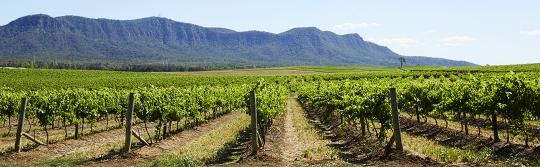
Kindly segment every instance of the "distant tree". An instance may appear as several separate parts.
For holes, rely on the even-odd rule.
[[[400,64],[400,68],[402,68],[404,63],[406,63],[406,61],[404,57],[402,56],[399,57]]]

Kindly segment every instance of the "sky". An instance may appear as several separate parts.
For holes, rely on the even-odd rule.
[[[0,25],[4,25],[20,17],[33,14],[46,14],[54,17],[68,15],[74,15],[92,18],[127,19],[134,19],[155,16],[165,17],[177,21],[191,23],[207,27],[221,27],[241,31],[255,30],[279,33],[295,27],[314,27],[339,34],[357,33],[366,40],[387,46],[398,54],[409,56],[426,56],[468,61],[482,65],[540,63],[540,1],[536,0],[382,0],[276,0],[269,1],[255,0],[155,0],[151,1],[127,0],[19,0],[0,2]]]

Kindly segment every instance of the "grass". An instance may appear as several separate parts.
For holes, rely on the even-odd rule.
[[[108,142],[102,145],[98,145],[89,149],[72,152],[56,158],[39,161],[33,164],[32,166],[55,166],[59,165],[62,166],[72,166],[83,165],[96,160],[97,159],[102,158],[111,154],[110,156],[120,155],[118,154],[121,152],[124,145],[123,140],[120,140],[116,142]],[[148,137],[144,132],[143,134],[144,129],[141,124],[140,126],[134,128],[135,132],[140,130],[139,134],[147,141],[149,141]],[[151,136],[154,136],[156,132],[155,132],[153,124],[149,124],[149,132]],[[132,138],[132,145],[140,144],[136,138]],[[179,121],[183,123],[180,124],[181,128],[185,128],[186,125],[183,122],[185,121]]]
[[[80,132],[80,137],[83,137],[89,135],[116,129],[121,128],[118,123],[111,120],[108,127],[105,127],[105,121],[101,121],[95,124],[91,132],[89,126],[91,125],[85,124],[85,128],[84,132]],[[66,125],[68,126],[68,138],[65,138],[65,134],[63,128],[64,127],[55,127],[55,129],[48,129],[51,131],[57,131],[56,135],[49,131],[49,144],[63,141],[71,139],[74,139],[74,126],[70,125]],[[35,138],[45,143],[46,139],[45,133],[42,126],[33,126],[29,133],[32,135],[34,131],[37,131]],[[13,150],[14,146],[15,138],[13,138],[13,141],[8,143],[2,144],[0,146],[0,153],[2,153]],[[36,144],[24,137],[23,137],[21,141],[21,145],[24,149],[24,147],[32,147]],[[15,132],[11,131],[13,132],[8,136],[11,137],[15,136]],[[28,131],[24,128],[24,132]]]
[[[489,165],[495,166],[499,165],[504,166],[501,162],[494,162],[491,148],[486,147],[479,150],[475,150],[467,148],[458,148],[439,145],[436,141],[431,140],[424,137],[411,135],[401,130],[402,145],[403,144],[405,150],[411,151],[434,159],[438,161],[447,163],[456,164],[467,164],[484,165],[487,163],[493,163]],[[392,136],[393,131],[387,131],[387,136]],[[380,127],[380,123],[375,123],[376,127]]]
[[[81,146],[82,149],[78,150],[74,150],[63,155],[58,157],[44,157],[39,159],[34,162],[28,162],[16,164],[8,162],[0,162],[0,166],[62,166],[72,166],[83,165],[101,159],[119,155],[124,145],[123,140],[123,134],[120,140],[112,140],[99,144],[90,145],[86,146]],[[140,123],[138,126],[134,126],[134,130],[140,129],[142,137],[148,141],[148,136],[144,133],[142,133],[144,129]],[[155,132],[152,123],[149,126],[150,131],[150,135],[154,136]],[[140,142],[136,139],[132,139],[132,145],[136,145]],[[61,137],[58,141],[63,140],[63,131]],[[97,127],[94,127],[94,133],[98,133],[96,131]],[[240,116],[247,117],[245,114],[239,114]],[[114,130],[115,128],[111,129],[111,126],[109,126],[109,130]],[[181,127],[185,126],[182,122]],[[98,129],[105,131],[104,127],[102,129]],[[84,140],[84,136],[83,138],[78,140]]]
[[[427,139],[423,137],[418,137],[410,135],[406,133],[402,133],[402,138],[403,144],[406,149],[414,151],[435,159],[441,161],[451,163],[456,163],[465,162],[477,164],[490,162],[492,158],[491,155],[491,151],[489,148],[485,148],[478,151],[466,149],[461,149],[450,147],[442,146],[438,144],[434,141]]]
[[[50,159],[43,159],[27,164],[15,164],[22,166],[74,166],[83,165],[89,162],[108,153],[120,152],[123,146],[123,141],[116,142],[110,142],[103,145],[98,145],[86,150],[72,152],[59,157],[55,157]],[[138,142],[136,139],[132,143],[134,144]]]
[[[452,163],[464,163],[489,166],[508,166],[510,163],[513,166],[519,166],[523,163],[527,163],[530,165],[535,166],[536,162],[528,162],[519,158],[506,157],[509,159],[498,157],[492,153],[495,152],[489,147],[483,147],[479,149],[469,148],[468,146],[460,147],[443,146],[437,143],[438,142],[427,138],[419,136],[414,136],[402,131],[402,139],[404,147],[409,150],[414,151],[443,162]],[[449,129],[459,130],[460,126],[458,122],[449,121]],[[470,129],[471,135],[476,135],[475,130]],[[444,121],[439,121],[439,126],[444,126]],[[430,118],[427,123],[434,123],[434,120]],[[484,132],[491,132],[488,130],[486,131],[482,131],[484,136],[489,134],[484,134]],[[407,117],[405,113],[403,116]]]
[[[63,167],[67,167],[83,165],[88,162],[90,161],[90,160],[80,157],[82,158],[66,157],[59,157],[61,158],[57,158],[49,160],[43,160],[35,162],[27,166],[50,166]]]
[[[521,144],[524,144],[525,138],[525,136],[521,133],[514,135],[510,131],[510,142]],[[491,126],[486,126],[484,127],[480,127],[481,132],[480,135],[487,138],[493,137],[493,132],[491,128]],[[453,120],[448,120],[448,128],[451,129],[460,131],[461,130],[461,126],[460,122],[452,121]],[[469,135],[477,135],[478,133],[478,126],[473,124],[469,124],[468,127],[469,131]],[[506,137],[508,134],[506,133],[506,129],[502,128],[498,130],[500,140],[502,141],[500,142],[506,142]],[[529,144],[532,145],[539,145],[540,143],[540,139],[538,139],[532,136],[529,136]],[[445,127],[445,121],[442,119],[438,119],[438,126]],[[427,122],[427,123],[435,125],[435,121],[432,117],[428,117]],[[409,114],[402,114],[401,116],[414,120],[417,118],[409,116]],[[530,121],[528,121],[527,124],[531,123],[532,125],[536,125]],[[421,123],[425,120],[421,118]],[[499,118],[499,121],[503,120],[502,118]],[[486,120],[488,118],[482,117]]]
[[[111,141],[98,145],[93,145],[86,149],[77,150],[70,152],[58,157],[44,157],[34,162],[25,163],[19,164],[8,163],[4,164],[0,163],[0,166],[4,165],[7,166],[15,165],[18,166],[73,166],[82,165],[104,156],[108,154],[112,154],[114,155],[120,152],[124,144],[122,140],[111,140]],[[96,126],[94,132],[95,134],[109,130],[117,130],[122,127],[115,126],[113,129],[111,125],[107,130],[104,126],[96,132]],[[64,141],[63,134],[52,139],[57,139],[59,140],[54,142]],[[137,144],[139,141],[135,139],[132,141],[132,145]],[[84,136],[80,139],[71,139],[74,140],[84,140]],[[146,135],[142,135],[147,141]],[[88,146],[82,146],[79,148],[83,148]],[[69,134],[72,135],[71,131]],[[153,134],[153,131],[150,132]],[[90,132],[88,129],[88,133]]]
[[[324,139],[321,133],[319,133],[306,117],[302,107],[300,105],[295,99],[290,99],[289,102],[291,102],[292,112],[293,126],[296,133],[300,142],[304,144],[305,150],[303,153],[303,157],[312,160],[334,160],[338,159],[338,150],[335,149],[329,146],[330,141]]]
[[[224,149],[224,145],[234,141],[238,138],[241,131],[249,126],[250,121],[250,117],[246,114],[239,114],[239,117],[232,119],[219,127],[201,136],[196,139],[184,144],[184,145],[174,152],[166,154],[161,155],[158,159],[153,161],[145,166],[194,166],[203,165],[205,162],[214,158],[220,150]]]

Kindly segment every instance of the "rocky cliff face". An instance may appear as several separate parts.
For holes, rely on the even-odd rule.
[[[245,64],[260,66],[319,65],[358,65],[395,66],[399,65],[398,55],[388,48],[364,40],[357,34],[338,35],[332,32],[320,30],[314,27],[296,28],[278,34],[256,31],[239,32],[222,28],[209,28],[187,23],[178,22],[164,18],[154,17],[132,20],[91,19],[82,17],[74,16],[51,17],[46,15],[32,15],[17,19],[4,26],[0,27],[0,59],[14,61],[31,59],[79,62],[113,62],[128,61],[133,63],[154,62],[160,62],[192,64],[205,63]],[[475,65],[467,62],[419,57],[411,57],[408,63],[420,65]]]

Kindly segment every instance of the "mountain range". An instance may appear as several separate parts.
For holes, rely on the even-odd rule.
[[[0,27],[0,61],[4,63],[33,62],[86,64],[95,63],[101,63],[121,65],[132,64],[180,65],[187,66],[219,66],[242,67],[292,66],[303,65],[333,65],[400,66],[399,55],[388,48],[365,40],[357,34],[339,35],[329,31],[322,31],[317,28],[309,27],[296,28],[280,33],[273,33],[257,31],[250,31],[240,32],[223,28],[204,27],[192,24],[179,22],[165,18],[153,17],[131,20],[94,19],[76,16],[70,16],[52,17],[47,15],[39,14],[22,17]],[[407,65],[464,66],[476,65],[468,62],[417,56],[404,56]]]

